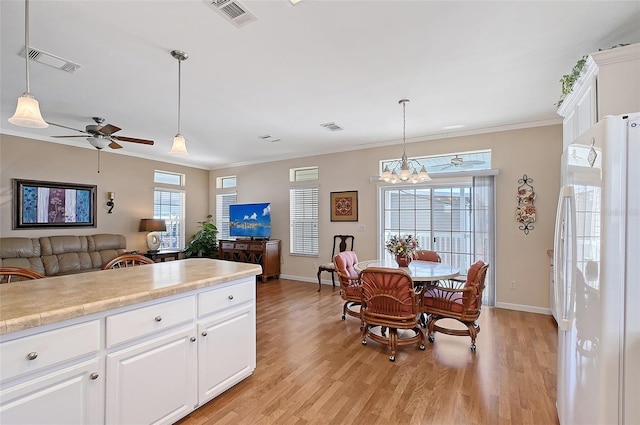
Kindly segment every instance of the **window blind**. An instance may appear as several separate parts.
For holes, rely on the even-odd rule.
[[[310,187],[298,187],[290,189],[290,253],[302,255],[318,255],[318,186],[312,186]]]

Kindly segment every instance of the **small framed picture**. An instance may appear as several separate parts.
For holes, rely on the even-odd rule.
[[[349,221],[358,222],[358,191],[344,191],[342,192],[330,192],[331,201],[330,199],[331,211],[331,221]]]

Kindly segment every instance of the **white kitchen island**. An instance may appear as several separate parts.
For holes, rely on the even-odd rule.
[[[0,285],[0,424],[171,424],[250,375],[256,366],[255,276],[262,272],[259,265],[208,259],[188,259],[120,269],[99,271]]]

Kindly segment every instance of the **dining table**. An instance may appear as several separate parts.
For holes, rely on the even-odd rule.
[[[367,260],[359,262],[354,265],[355,269],[359,272],[369,267],[377,267],[401,269],[411,276],[414,282],[434,282],[453,278],[460,275],[459,268],[445,263],[419,260],[412,260],[407,267],[399,267],[396,261],[391,259],[379,259],[375,260]]]

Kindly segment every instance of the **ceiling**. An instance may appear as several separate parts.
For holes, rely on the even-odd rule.
[[[154,147],[124,142],[117,152],[208,169],[402,143],[402,98],[411,99],[406,106],[406,142],[496,129],[542,125],[560,122],[554,106],[560,96],[560,79],[585,54],[622,43],[640,43],[640,1],[374,1],[304,0],[293,7],[288,0],[236,1],[257,19],[238,28],[204,1],[54,1],[34,0],[30,2],[30,46],[81,65],[73,74],[39,63],[31,62],[31,93],[39,100],[44,120],[80,129],[93,122],[90,117],[98,116],[123,129],[115,135],[155,140]],[[30,129],[13,126],[6,121],[14,112],[17,97],[25,91],[25,62],[19,54],[24,46],[24,1],[1,0],[0,132],[93,149],[84,138],[54,139],[49,136],[79,134],[62,128]],[[187,158],[167,155],[178,126],[178,63],[169,52],[176,48],[190,55],[182,64],[181,128],[190,154]],[[343,130],[333,132],[322,125],[333,122]]]

